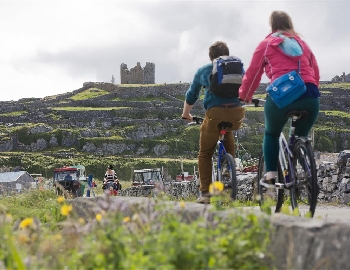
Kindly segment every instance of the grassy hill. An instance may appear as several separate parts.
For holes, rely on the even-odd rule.
[[[185,83],[165,85],[115,85],[107,83],[84,83],[83,87],[74,91],[41,99],[22,99],[17,102],[0,102],[1,109],[0,120],[0,165],[13,168],[21,168],[33,173],[42,173],[48,177],[52,176],[52,168],[73,163],[86,165],[88,173],[98,176],[102,176],[107,165],[113,163],[122,179],[130,180],[132,168],[162,167],[173,177],[180,172],[180,157],[184,157],[184,170],[192,173],[196,164],[199,135],[199,126],[188,127],[185,121],[180,119],[185,93],[189,85]],[[349,128],[349,99],[350,83],[321,84],[321,112],[314,130],[314,149],[323,152],[338,152],[348,147]],[[260,154],[264,125],[262,108],[247,108],[246,119],[242,128],[237,133],[239,142],[253,158]],[[201,99],[193,107],[193,114],[204,115]],[[265,97],[264,89],[267,85],[262,85],[256,93],[256,97]]]

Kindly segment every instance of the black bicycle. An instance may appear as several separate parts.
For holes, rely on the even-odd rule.
[[[271,191],[260,185],[260,180],[265,176],[265,165],[263,153],[259,160],[257,180],[258,193],[260,207],[264,210],[266,201],[271,200],[275,206],[275,212],[280,212],[283,204],[289,194],[292,210],[302,216],[306,216],[313,217],[315,212],[319,190],[317,179],[317,172],[313,149],[312,150],[311,140],[307,137],[299,137],[295,135],[295,127],[297,120],[307,116],[309,112],[302,110],[293,110],[286,113],[289,119],[289,140],[287,141],[282,131],[279,138],[279,148],[278,171],[276,179],[276,189]],[[254,106],[263,106],[266,100],[257,99],[253,99]]]

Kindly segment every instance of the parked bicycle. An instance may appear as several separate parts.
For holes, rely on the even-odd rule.
[[[263,211],[268,197],[275,202],[275,212],[280,212],[283,204],[287,196],[290,195],[290,201],[293,211],[297,211],[302,216],[307,216],[314,217],[319,189],[317,181],[317,175],[315,159],[310,139],[307,137],[299,137],[295,135],[295,125],[298,120],[308,115],[308,112],[303,110],[293,110],[286,113],[289,119],[289,140],[287,141],[282,131],[279,138],[279,148],[278,171],[275,185],[276,187],[275,191],[271,194],[264,186],[260,185],[260,180],[265,176],[265,167],[263,153],[259,160],[257,180],[257,184],[259,196],[259,203]],[[256,107],[264,105],[265,100],[257,99],[253,99],[253,103]]]
[[[232,123],[228,122],[222,122],[219,124],[220,132],[216,150],[212,158],[212,184],[214,188],[216,180],[217,181],[221,182],[225,185],[231,185],[231,195],[230,195],[233,200],[236,200],[237,194],[237,185],[236,170],[236,166],[235,161],[232,155],[225,150],[224,144],[225,136],[227,132],[227,129],[232,127]],[[192,119],[194,121],[188,124],[201,124],[204,120],[203,118],[194,116]]]

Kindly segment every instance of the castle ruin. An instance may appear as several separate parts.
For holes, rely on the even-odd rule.
[[[343,72],[343,74],[339,76],[337,75],[333,78],[332,78],[331,82],[350,82],[350,73],[346,75],[345,76],[345,72]]]
[[[137,65],[129,70],[126,64],[122,63],[120,67],[120,72],[121,84],[155,84],[155,64],[150,62],[146,62],[146,64],[143,69],[140,64],[140,62],[137,62]]]

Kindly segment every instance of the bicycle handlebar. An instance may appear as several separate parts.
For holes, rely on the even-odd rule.
[[[247,107],[251,106],[258,107],[263,107],[265,104],[266,100],[262,99],[257,99],[253,98],[250,103],[244,101],[240,99],[239,98],[240,103],[241,101],[242,107]],[[194,125],[201,124],[203,122],[204,118],[196,116],[193,116],[192,118],[192,122],[188,123],[188,125]],[[184,118],[181,119],[188,120],[190,119]]]
[[[201,124],[203,122],[204,118],[196,116],[193,116],[192,118],[192,122],[191,122],[186,125],[194,125]],[[181,119],[188,120],[190,119],[184,118]]]
[[[257,99],[253,98],[251,101],[251,103],[244,102],[244,101],[240,99],[240,103],[241,102],[243,107],[247,107],[251,106],[258,107],[263,107],[265,105],[266,101],[267,100],[261,99]]]

